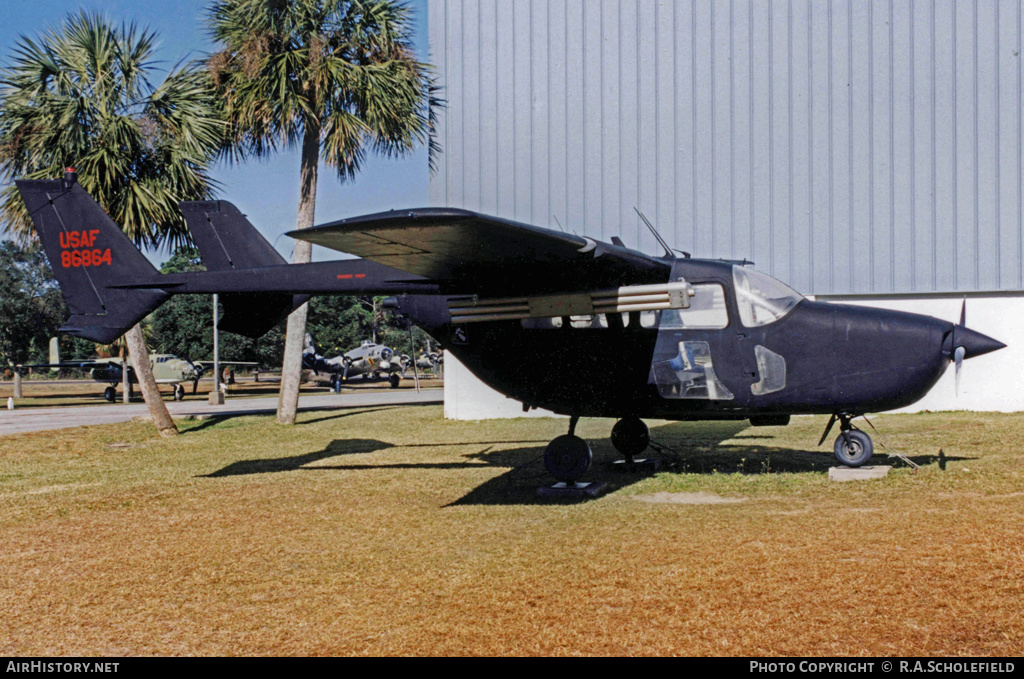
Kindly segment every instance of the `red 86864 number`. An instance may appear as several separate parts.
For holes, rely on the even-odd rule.
[[[85,267],[94,266],[111,265],[112,261],[110,248],[104,250],[96,249],[70,250],[72,251],[64,250],[61,254],[61,264],[63,268]]]

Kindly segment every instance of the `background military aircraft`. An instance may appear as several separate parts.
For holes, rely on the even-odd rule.
[[[238,293],[277,302],[285,313],[301,294],[396,294],[393,305],[431,335],[480,379],[528,408],[541,407],[570,416],[568,433],[553,440],[544,453],[545,465],[560,481],[576,482],[592,465],[590,446],[574,433],[580,416],[617,418],[610,440],[630,460],[649,446],[649,431],[641,418],[684,420],[748,420],[754,425],[784,425],[793,414],[831,414],[825,436],[837,420],[841,424],[833,451],[841,464],[863,466],[874,453],[870,437],[852,424],[857,416],[907,406],[925,395],[950,365],[1006,346],[965,326],[965,312],[958,323],[913,314],[808,300],[784,284],[739,263],[676,256],[666,244],[662,257],[627,249],[617,238],[608,243],[457,209],[435,208],[395,211],[341,220],[289,235],[363,258],[292,266],[279,263],[207,272],[159,274],[70,175],[61,180],[17,182],[72,312],[65,332],[105,342],[117,336],[172,294]],[[60,243],[60,235],[70,229],[96,231],[88,266]],[[229,203],[216,202],[217,215],[238,213]],[[227,218],[236,233],[252,227]]]
[[[50,362],[45,364],[28,364],[17,366],[18,369],[36,368],[57,370],[62,369],[73,369],[88,370],[90,378],[98,382],[104,382],[110,385],[104,391],[105,400],[112,402],[116,400],[116,386],[124,383],[124,365],[121,358],[90,358],[61,361],[55,341],[50,343]],[[210,361],[198,361],[194,362],[169,354],[150,354],[150,364],[156,383],[173,385],[173,395],[175,400],[181,401],[185,395],[184,383],[191,382],[193,386],[192,393],[196,393],[199,381],[206,371],[213,369],[214,363]],[[138,382],[129,357],[127,366],[129,389]],[[252,362],[222,362],[220,365],[256,368],[259,364]]]
[[[397,388],[411,362],[408,356],[396,355],[391,348],[366,340],[357,348],[331,358],[322,357],[311,335],[307,333],[305,337],[305,345],[302,358],[304,367],[318,373],[326,373],[331,375],[330,382],[333,390],[339,393],[342,383],[353,377],[361,375],[365,379],[380,379],[383,375],[388,379],[392,388]]]
[[[423,370],[430,370],[435,374],[440,374],[443,370],[443,352],[422,352],[417,359],[415,364],[418,369]]]

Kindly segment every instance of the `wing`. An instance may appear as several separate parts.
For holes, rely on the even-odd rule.
[[[258,367],[260,364],[257,362],[221,361],[218,362],[222,366]],[[215,363],[211,360],[205,360],[201,361],[192,361],[193,365],[200,366],[205,370],[214,368]]]
[[[299,231],[289,232],[289,236],[360,257],[424,277],[447,293],[536,294],[665,282],[670,274],[670,263],[624,247],[467,211],[445,208],[420,208],[350,218]]]
[[[85,359],[80,361],[68,361],[56,363],[36,364],[20,364],[14,367],[21,368],[48,368],[57,369],[70,368],[85,369],[106,368],[113,364],[120,365],[120,361],[109,361],[90,359]]]

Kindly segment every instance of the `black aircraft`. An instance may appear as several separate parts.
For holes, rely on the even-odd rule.
[[[312,294],[393,294],[392,306],[421,327],[486,383],[529,408],[539,407],[570,416],[568,432],[547,445],[545,466],[561,481],[576,482],[592,464],[590,447],[573,433],[581,416],[617,418],[610,440],[629,461],[647,447],[650,433],[641,418],[680,420],[750,420],[752,425],[785,425],[793,414],[831,414],[822,442],[837,420],[841,427],[833,449],[840,464],[860,467],[873,456],[872,440],[850,422],[858,415],[908,406],[925,395],[950,364],[1002,348],[1001,343],[959,324],[926,316],[808,300],[782,283],[739,263],[674,256],[669,248],[658,258],[627,248],[616,238],[607,243],[456,209],[432,208],[397,211],[345,219],[288,235],[362,258],[291,266],[283,261],[229,202],[215,201],[182,205],[191,225],[202,222],[205,238],[195,234],[203,254],[217,253],[210,271],[160,275],[79,185],[73,172],[58,180],[17,182],[72,313],[64,332],[109,343],[171,295],[222,293],[226,309],[219,327],[254,336],[263,333]]]

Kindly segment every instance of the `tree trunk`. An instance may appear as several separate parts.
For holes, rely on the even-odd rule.
[[[122,383],[123,391],[122,396],[124,405],[129,405],[131,397],[131,384],[128,369],[129,362],[128,358],[126,340],[119,345],[119,353],[121,361],[122,375]]]
[[[291,425],[295,423],[298,405],[302,366],[302,357],[308,304],[304,304],[288,316],[285,350],[282,371],[277,418],[277,423]],[[297,230],[312,227],[314,222],[317,175],[319,156],[320,130],[318,122],[306,120],[302,149],[300,198],[297,222]],[[312,245],[305,241],[296,241],[292,263],[298,264],[309,263],[311,259]]]
[[[178,434],[176,427],[159,392],[158,388],[152,373],[148,350],[145,343],[140,325],[136,324],[125,336],[132,362],[143,396],[155,425],[162,436],[173,436]]]

